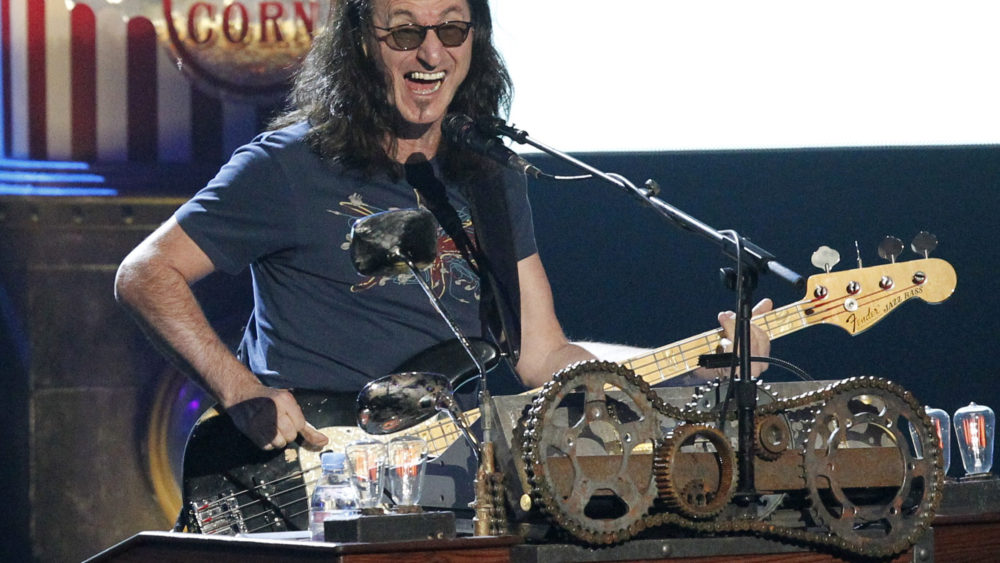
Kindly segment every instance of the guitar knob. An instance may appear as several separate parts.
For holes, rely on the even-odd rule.
[[[913,276],[912,280],[915,285],[919,285],[924,283],[927,278],[926,274],[922,271],[917,271]]]
[[[817,299],[821,299],[826,297],[829,293],[828,289],[824,286],[817,286],[814,290],[814,295]]]
[[[879,285],[883,290],[887,290],[893,287],[894,283],[891,277],[887,276],[882,276]]]
[[[922,231],[916,235],[911,244],[911,248],[916,254],[921,255],[925,258],[928,258],[930,253],[937,247],[938,241],[935,235],[932,234],[925,231]]]
[[[847,284],[846,290],[849,294],[854,295],[861,291],[861,284],[856,281],[852,281]]]
[[[895,237],[890,236],[886,236],[878,247],[878,254],[883,259],[888,260],[892,263],[895,263],[896,258],[902,253],[904,246],[901,240]]]
[[[840,254],[835,250],[827,246],[821,246],[812,254],[811,263],[816,267],[828,273],[831,271],[832,267],[836,265],[840,260]]]

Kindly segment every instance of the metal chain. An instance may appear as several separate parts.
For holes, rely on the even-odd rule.
[[[506,511],[506,489],[504,485],[505,475],[501,472],[494,472],[487,475],[492,499],[492,507],[490,517],[490,526],[491,534],[495,536],[501,536],[508,534],[508,525]]]

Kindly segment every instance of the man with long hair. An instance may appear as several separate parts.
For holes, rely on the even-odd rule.
[[[270,129],[237,151],[216,177],[123,260],[116,279],[116,294],[160,347],[217,400],[241,431],[262,449],[281,448],[300,437],[305,447],[319,448],[328,440],[305,420],[290,388],[323,390],[353,396],[366,381],[386,374],[418,352],[450,338],[450,331],[409,275],[363,278],[353,268],[347,242],[353,222],[384,209],[422,207],[432,210],[441,224],[437,259],[428,272],[429,283],[466,334],[496,339],[525,385],[535,388],[571,362],[594,358],[587,350],[566,340],[555,314],[549,284],[536,249],[524,177],[442,141],[441,123],[448,113],[462,113],[474,119],[506,113],[510,98],[510,79],[493,45],[491,16],[486,0],[339,0],[297,77],[289,108]],[[215,270],[237,274],[249,265],[254,283],[254,309],[236,356],[210,328],[189,287]],[[757,338],[759,356],[766,350],[766,339]],[[350,423],[354,412],[345,412],[341,423]]]

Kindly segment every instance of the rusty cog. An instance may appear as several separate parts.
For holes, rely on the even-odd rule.
[[[853,550],[864,555],[877,556],[900,552],[912,545],[929,524],[939,502],[943,476],[939,469],[938,448],[929,420],[923,410],[910,394],[891,382],[875,378],[866,377],[846,380],[818,410],[803,451],[803,468],[812,519],[852,546]],[[880,448],[885,451],[877,467],[859,467],[851,454],[861,448]]]
[[[657,448],[654,460],[654,467],[659,498],[670,508],[690,519],[707,519],[718,515],[732,498],[736,488],[737,475],[736,464],[736,454],[727,436],[716,428],[698,424],[683,424],[675,428]]]
[[[523,445],[523,451],[534,494],[540,506],[556,524],[580,540],[593,544],[609,544],[624,541],[643,528],[640,524],[655,500],[657,493],[653,478],[652,448],[661,435],[656,411],[652,401],[655,395],[644,381],[627,368],[612,363],[591,361],[576,364],[556,374],[534,400]]]
[[[767,461],[777,460],[792,444],[791,428],[785,416],[773,414],[757,415],[755,426],[755,435],[756,439],[755,452],[758,457]]]

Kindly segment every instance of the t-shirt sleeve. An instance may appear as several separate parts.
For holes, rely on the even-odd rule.
[[[175,217],[181,227],[208,256],[217,269],[232,274],[238,273],[259,257],[292,246],[295,238],[295,205],[287,179],[275,151],[279,148],[268,133],[236,150],[229,161],[205,187],[175,212]]]
[[[506,191],[517,260],[521,260],[537,253],[537,249],[530,203],[528,199],[526,177],[514,171],[506,171],[505,183],[508,187]]]

